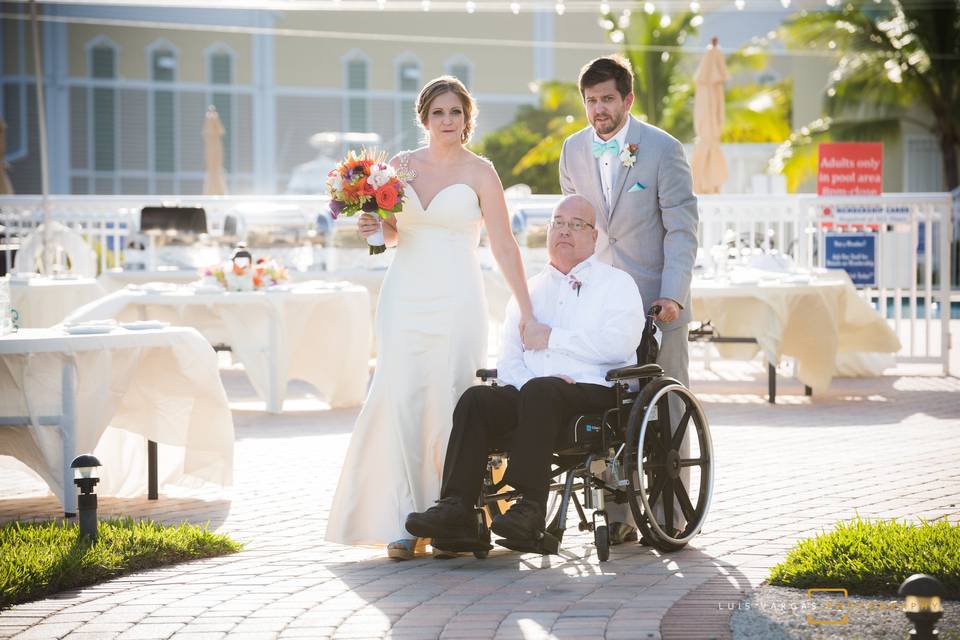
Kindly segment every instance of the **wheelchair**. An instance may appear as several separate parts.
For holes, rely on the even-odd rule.
[[[547,555],[559,553],[571,501],[579,517],[579,531],[592,531],[599,561],[609,560],[610,544],[607,503],[627,504],[642,537],[640,541],[666,553],[681,549],[701,530],[709,509],[713,486],[713,449],[708,423],[699,400],[679,381],[665,376],[661,367],[655,363],[659,350],[654,319],[661,309],[656,305],[649,310],[637,354],[639,364],[607,371],[606,380],[615,384],[616,404],[601,414],[577,415],[560,431],[554,446],[546,524],[535,540],[497,540],[498,544],[513,550]],[[496,442],[488,452],[488,462],[476,511],[479,546],[467,548],[436,538],[431,546],[442,550],[473,553],[477,559],[485,559],[491,549],[489,521],[506,510],[504,506],[520,496],[497,478],[509,456],[509,442]],[[477,377],[496,386],[496,369],[479,369]]]

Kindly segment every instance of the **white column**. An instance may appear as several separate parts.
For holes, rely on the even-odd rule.
[[[555,38],[554,25],[554,14],[551,10],[536,11],[533,15],[533,41],[537,43],[544,43],[544,46],[537,46],[533,48],[533,77],[535,81],[555,79],[555,69],[553,48],[552,44]]]
[[[69,58],[67,25],[62,23],[43,23],[43,46],[45,89],[45,103],[47,122],[49,154],[50,193],[70,194],[70,124],[69,91],[66,81],[69,74]],[[45,5],[44,14],[57,14],[57,8],[51,5]]]
[[[260,193],[276,193],[278,189],[276,182],[276,110],[274,90],[274,40],[272,35],[266,34],[252,35],[253,113],[253,158],[255,179],[254,190]],[[267,12],[260,12],[256,19],[258,26],[265,27],[272,26],[272,19]]]

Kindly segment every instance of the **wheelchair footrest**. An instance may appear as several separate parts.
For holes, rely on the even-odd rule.
[[[480,551],[488,551],[494,548],[488,540],[484,540],[473,537],[452,537],[450,538],[435,538],[431,540],[431,546],[437,549],[444,551],[463,553],[470,553]]]
[[[528,539],[501,539],[496,541],[498,545],[502,546],[511,550],[526,553],[536,553],[542,555],[549,555],[559,553],[560,543],[560,539],[547,532],[543,532],[542,537],[536,540]]]

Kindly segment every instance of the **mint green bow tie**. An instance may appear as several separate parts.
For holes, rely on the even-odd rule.
[[[598,158],[608,151],[615,155],[619,154],[619,143],[615,140],[611,140],[605,143],[602,143],[594,140],[592,146],[592,152],[594,157]]]

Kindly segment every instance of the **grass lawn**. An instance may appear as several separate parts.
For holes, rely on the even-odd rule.
[[[851,594],[895,595],[901,583],[912,574],[923,573],[937,577],[945,587],[947,598],[960,599],[960,524],[952,524],[944,519],[915,525],[894,521],[865,521],[859,519],[838,523],[834,530],[799,542],[789,552],[785,560],[771,569],[770,584],[801,588],[847,588]]]
[[[205,527],[185,523],[171,526],[126,518],[100,521],[98,538],[94,541],[79,537],[78,526],[57,522],[11,523],[0,528],[0,609],[20,602],[36,599],[67,589],[98,583],[120,575],[188,560],[222,555],[239,551],[242,547],[227,536],[211,532]]]

